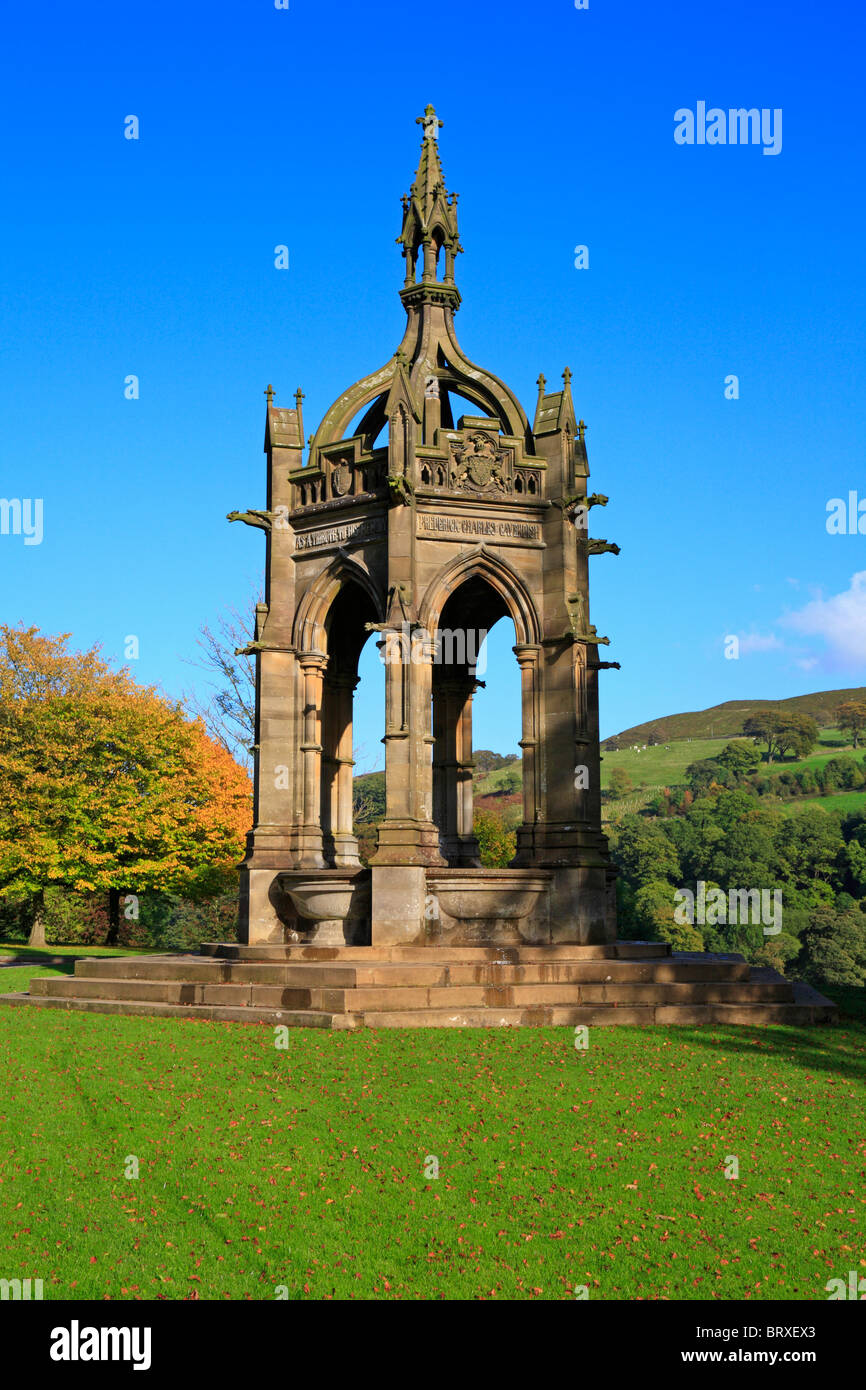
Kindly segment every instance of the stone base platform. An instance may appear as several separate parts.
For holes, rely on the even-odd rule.
[[[605,945],[483,947],[247,945],[207,943],[200,954],[79,959],[74,977],[32,979],[30,994],[0,994],[0,1004],[80,1010],[94,1012],[342,1029],[377,1028],[617,1025],[808,1024],[835,1022],[837,1007],[808,985],[792,984],[772,969],[751,967],[740,955],[672,953],[666,944],[626,941]]]

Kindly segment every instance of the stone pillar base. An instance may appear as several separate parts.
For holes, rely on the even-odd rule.
[[[374,865],[372,869],[372,902],[371,915],[372,945],[422,943],[424,939],[424,917],[427,894],[425,867],[418,865]]]
[[[615,912],[611,913],[610,865],[600,862],[598,864],[560,868],[553,871],[550,895],[550,943],[605,944],[616,940]]]
[[[382,821],[378,828],[377,848],[370,861],[372,866],[443,866],[446,862],[439,850],[439,830],[433,823],[407,819]]]
[[[277,944],[283,942],[286,927],[277,912],[278,884],[276,869],[270,868],[250,868],[245,864],[240,866],[239,877],[239,912],[238,939],[241,944]]]

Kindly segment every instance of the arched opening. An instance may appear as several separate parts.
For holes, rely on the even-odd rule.
[[[444,277],[445,256],[442,254],[442,250],[444,242],[444,234],[441,228],[437,227],[433,232],[434,270],[434,277],[437,281],[441,281]]]
[[[474,401],[458,392],[446,381],[440,385],[441,413],[441,421],[444,428],[457,429],[457,421],[466,416],[477,418],[484,416],[489,420],[489,428],[495,432],[500,431],[500,421],[492,415],[487,405]]]
[[[450,867],[481,867],[482,859],[474,822],[474,752],[473,711],[476,694],[486,688],[484,661],[487,635],[503,617],[517,636],[506,600],[482,575],[475,573],[466,578],[448,597],[441,610],[434,641],[431,712],[433,747],[433,819],[439,831],[440,851]],[[497,680],[497,694],[505,683],[492,671],[491,678]],[[519,676],[512,688],[520,702]],[[518,712],[516,722],[519,728],[522,717]]]
[[[322,680],[320,794],[322,851],[327,867],[360,867],[358,843],[353,831],[354,699],[359,680],[359,662],[362,651],[370,635],[364,624],[378,620],[371,598],[360,585],[350,580],[344,583],[330,607],[324,624],[327,658]]]

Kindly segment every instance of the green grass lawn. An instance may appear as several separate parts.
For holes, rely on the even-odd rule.
[[[61,966],[51,967],[32,965],[13,966],[0,969],[0,993],[25,992],[29,991],[29,983],[32,978],[74,974],[75,958],[71,958]]]
[[[866,1025],[849,1017],[837,1028],[594,1029],[588,1051],[576,1051],[570,1029],[433,1030],[344,1033],[292,1030],[287,1051],[278,1051],[269,1027],[66,1013],[25,1008],[0,1008],[0,1277],[43,1278],[46,1298],[272,1299],[281,1284],[293,1299],[569,1298],[584,1283],[593,1299],[826,1299],[826,1280],[864,1268],[864,1070]],[[728,1154],[739,1157],[739,1180],[723,1176]],[[130,1155],[141,1165],[137,1180],[123,1176]],[[438,1159],[439,1177],[424,1176],[427,1156]]]
[[[32,947],[20,942],[8,942],[0,941],[0,958],[14,956],[51,958],[57,956],[81,957],[88,956],[123,956],[160,953],[161,948],[141,947],[111,947],[87,945],[51,945],[44,947]]]
[[[776,802],[785,814],[795,814],[798,809],[817,806],[826,811],[835,811],[845,815],[866,809],[866,791],[847,791],[823,797],[800,797]]]
[[[73,975],[77,957],[111,957],[162,953],[153,948],[114,948],[94,946],[51,946],[43,948],[35,948],[16,943],[0,942],[0,959],[7,957],[21,958],[28,963],[19,965],[0,965],[0,993],[25,992],[29,989],[29,980],[35,976]],[[40,959],[46,961],[45,965],[37,964]],[[58,958],[62,958],[59,963],[52,963]]]

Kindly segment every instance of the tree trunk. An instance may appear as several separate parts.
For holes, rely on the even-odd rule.
[[[120,890],[113,887],[109,889],[109,928],[106,945],[111,946],[117,946],[120,920]]]
[[[43,947],[47,945],[46,937],[44,911],[44,898],[40,892],[36,904],[28,944],[32,947]]]

